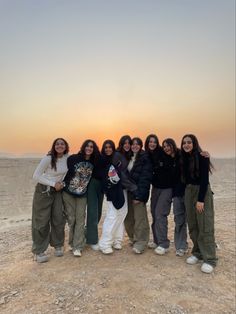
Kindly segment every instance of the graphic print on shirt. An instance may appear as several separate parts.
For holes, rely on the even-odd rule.
[[[109,168],[108,175],[108,177],[111,183],[116,184],[118,183],[120,179],[114,166],[112,164]]]
[[[83,195],[86,193],[88,184],[91,178],[93,169],[93,165],[89,162],[83,161],[84,162],[80,162],[74,165],[75,169],[75,175],[71,180],[69,183],[68,190],[72,193],[78,195]]]

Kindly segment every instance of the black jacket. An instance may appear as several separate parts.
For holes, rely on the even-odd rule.
[[[154,187],[163,189],[168,188],[172,188],[176,185],[178,176],[179,176],[179,166],[177,162],[176,161],[176,157],[172,157],[168,155],[162,150],[152,156],[153,169],[153,173],[152,184]]]
[[[134,163],[133,167],[129,173],[129,177],[131,181],[135,183],[137,185],[137,189],[131,193],[134,200],[138,200],[144,202],[145,204],[148,200],[149,196],[150,186],[152,178],[152,164],[150,159],[147,153],[143,151],[141,151],[137,156],[137,157]]]
[[[102,181],[104,193],[106,194],[107,198],[107,200],[112,202],[113,206],[117,209],[119,209],[124,205],[125,201],[122,185],[121,181],[122,159],[122,155],[116,152],[111,156],[103,156],[103,176]],[[111,181],[108,175],[109,169],[113,166],[117,176],[118,176],[119,181],[115,183]]]

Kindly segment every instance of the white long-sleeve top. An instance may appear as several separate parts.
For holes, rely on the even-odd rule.
[[[43,157],[36,169],[33,175],[33,179],[38,183],[40,183],[44,185],[55,187],[56,182],[62,182],[66,174],[68,169],[67,166],[67,161],[68,155],[63,155],[63,157],[57,159],[56,164],[56,166],[57,170],[51,168],[51,157],[52,156],[48,155],[44,157]]]

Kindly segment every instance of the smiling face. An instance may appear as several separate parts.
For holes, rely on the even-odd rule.
[[[66,144],[62,139],[58,139],[55,143],[54,147],[58,157],[64,156],[63,155],[66,149]]]
[[[191,138],[187,136],[188,137],[184,137],[182,141],[182,149],[187,153],[191,153],[193,149],[193,142]]]
[[[173,146],[166,142],[164,142],[163,145],[163,149],[166,154],[173,157],[174,155],[174,151]]]
[[[91,157],[91,155],[92,155],[94,150],[93,143],[92,142],[88,142],[88,143],[85,147],[85,151],[86,159]]]
[[[131,146],[129,140],[128,139],[126,140],[125,141],[123,145],[123,149],[125,152],[129,152],[131,148]]]
[[[155,138],[154,137],[150,137],[148,144],[148,148],[150,151],[154,151],[157,147],[157,142]]]
[[[133,153],[138,153],[141,149],[141,145],[138,143],[139,142],[135,140],[132,142],[131,149]]]
[[[110,156],[113,154],[113,149],[111,145],[110,144],[106,144],[104,147],[104,151],[105,155]]]

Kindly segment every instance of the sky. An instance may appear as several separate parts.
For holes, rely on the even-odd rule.
[[[0,0],[0,155],[29,156],[47,153],[54,139],[63,136],[69,143],[71,153],[76,153],[84,140],[92,137],[100,146],[105,139],[113,139],[117,145],[120,137],[125,134],[142,137],[143,141],[149,133],[156,133],[161,143],[167,137],[174,138],[179,147],[182,136],[187,133],[194,133],[198,138],[201,146],[214,157],[235,157],[235,0],[58,0]]]

